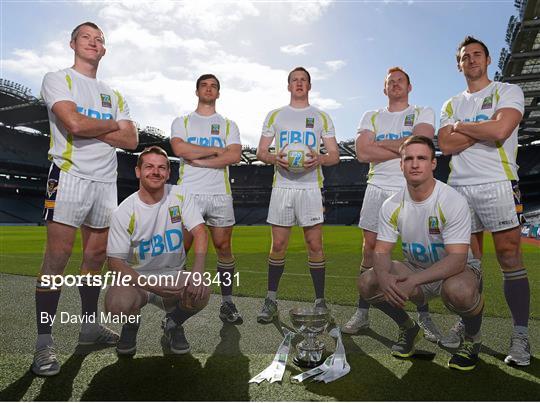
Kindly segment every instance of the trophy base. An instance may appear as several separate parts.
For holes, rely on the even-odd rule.
[[[303,360],[297,357],[293,357],[293,363],[299,367],[304,368],[313,368],[317,367],[323,363],[324,362],[324,358],[319,359],[321,360],[315,361],[309,361]]]

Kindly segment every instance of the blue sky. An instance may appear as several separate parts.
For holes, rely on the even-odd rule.
[[[385,106],[387,101],[382,91],[385,72],[391,66],[400,65],[410,74],[413,86],[409,103],[430,106],[438,113],[443,101],[464,89],[464,79],[456,68],[454,53],[458,43],[468,33],[485,41],[492,53],[491,78],[497,70],[500,49],[505,46],[504,40],[508,19],[516,12],[512,1],[372,1],[232,2],[217,1],[181,2],[160,1],[74,2],[61,1],[47,2],[1,0],[1,77],[21,83],[38,95],[43,74],[72,65],[73,55],[69,45],[69,35],[74,26],[86,20],[94,21],[106,32],[107,52],[101,63],[98,77],[124,93],[131,108],[132,116],[140,125],[157,127],[168,135],[173,118],[195,108],[194,82],[200,74],[211,72],[220,77],[222,88],[217,111],[238,122],[244,144],[256,145],[264,118],[269,110],[289,103],[286,81],[288,71],[299,65],[307,67],[313,75],[311,103],[326,110],[333,118],[338,140],[354,139],[358,122],[365,111]]]

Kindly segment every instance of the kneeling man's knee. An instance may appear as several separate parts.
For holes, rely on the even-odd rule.
[[[362,297],[367,300],[371,298],[376,295],[377,286],[378,284],[376,275],[372,268],[364,272],[360,275],[357,283],[359,292]]]
[[[455,313],[463,317],[475,316],[482,311],[484,303],[483,298],[478,289],[477,284],[458,282],[445,282],[443,284],[441,293],[443,301],[447,307],[449,309]]]

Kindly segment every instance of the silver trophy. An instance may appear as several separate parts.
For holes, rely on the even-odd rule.
[[[294,308],[289,311],[292,324],[296,331],[304,337],[304,340],[296,345],[297,352],[293,360],[296,365],[305,368],[313,368],[319,366],[324,360],[324,343],[318,340],[317,336],[323,333],[327,326],[330,320],[330,310],[325,308]]]

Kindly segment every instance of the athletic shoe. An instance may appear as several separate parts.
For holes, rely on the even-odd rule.
[[[448,367],[451,368],[463,371],[469,371],[475,368],[477,364],[479,359],[478,355],[482,346],[480,342],[475,343],[471,340],[465,339],[457,351],[453,354],[448,363]]]
[[[441,338],[440,343],[443,346],[449,348],[458,348],[463,340],[465,331],[465,326],[463,322],[460,318],[453,326],[446,335]]]
[[[277,302],[269,298],[265,298],[263,306],[260,313],[257,316],[257,322],[262,323],[269,323],[273,321],[278,315]]]
[[[175,354],[184,354],[190,351],[190,347],[189,343],[186,339],[184,329],[182,325],[177,325],[172,319],[168,318],[164,318],[162,324],[162,329],[163,327],[165,337],[168,339],[170,351]]]
[[[315,309],[319,308],[328,310],[328,305],[327,307],[326,300],[323,298],[319,298],[321,299],[316,299],[314,303],[314,307]]]
[[[520,366],[526,366],[530,365],[530,346],[528,337],[529,336],[514,332],[511,338],[511,343],[508,355],[504,361],[507,364],[514,364]]]
[[[106,327],[102,325],[98,325],[93,332],[85,333],[79,333],[78,345],[90,345],[99,344],[112,346],[116,345],[120,337],[117,333]]]
[[[119,355],[134,355],[136,351],[136,340],[139,327],[132,324],[124,324],[121,333],[120,338],[116,346],[116,350]]]
[[[60,370],[60,365],[56,357],[54,347],[50,346],[45,346],[35,352],[33,362],[31,367],[31,371],[35,374],[39,376],[52,376],[58,374]]]
[[[360,330],[369,328],[369,315],[367,309],[364,314],[364,312],[357,309],[356,311],[347,323],[343,327],[341,330],[343,333],[350,334],[357,334]]]
[[[419,315],[418,324],[423,329],[424,333],[424,338],[431,342],[436,343],[441,340],[442,336],[439,330],[433,321],[430,314],[426,315]]]
[[[219,316],[223,321],[230,323],[243,324],[243,319],[241,315],[238,311],[234,303],[227,301],[221,303],[220,311]]]
[[[419,323],[414,322],[414,326],[407,328],[403,326],[400,327],[400,333],[397,341],[391,348],[391,355],[401,358],[406,358],[410,357],[414,354],[415,350],[415,344],[421,339],[422,335],[422,330],[418,324]]]

